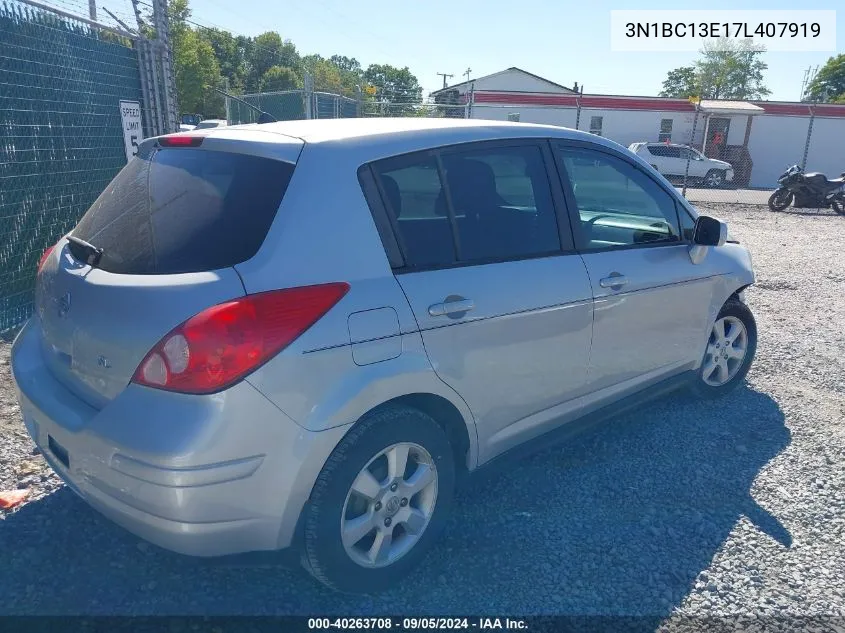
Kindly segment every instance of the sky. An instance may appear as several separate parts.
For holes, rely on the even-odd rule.
[[[839,0],[817,0],[804,4],[789,0],[707,0],[703,2],[673,2],[650,0],[608,2],[604,0],[573,2],[566,0],[427,0],[419,1],[353,0],[190,0],[195,22],[225,28],[236,34],[253,35],[272,29],[294,42],[301,54],[319,53],[327,58],[335,53],[357,58],[365,67],[372,62],[409,67],[424,88],[424,95],[443,86],[438,73],[453,73],[450,83],[462,81],[469,68],[473,79],[514,66],[569,87],[576,81],[589,93],[656,96],[669,70],[692,63],[697,53],[626,53],[610,51],[610,10],[615,9],[712,9],[840,9],[837,16],[837,53],[845,53],[845,5]],[[798,100],[805,69],[823,65],[835,52],[798,53],[768,52],[763,55],[769,67],[764,79],[773,100]]]

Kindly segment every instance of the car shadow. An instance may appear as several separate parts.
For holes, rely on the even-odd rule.
[[[642,627],[653,630],[685,597],[742,517],[786,549],[791,546],[791,535],[778,519],[754,501],[749,489],[760,471],[789,444],[790,435],[778,405],[766,394],[744,387],[722,400],[695,403],[679,394],[607,423],[561,445],[516,462],[502,473],[460,490],[444,538],[411,577],[384,594],[369,596],[342,595],[328,591],[283,557],[261,556],[236,563],[181,557],[142,542],[98,515],[66,488],[29,504],[0,522],[4,559],[0,572],[1,614],[337,614],[341,615],[408,614],[572,614],[581,616],[627,614],[643,616]]]

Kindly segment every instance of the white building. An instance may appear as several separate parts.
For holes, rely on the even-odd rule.
[[[735,165],[737,185],[765,188],[773,188],[779,175],[791,164],[801,164],[807,149],[806,170],[825,173],[832,178],[845,171],[845,105],[761,101],[747,102],[725,101],[702,101],[698,108],[688,100],[651,97],[581,94],[575,86],[571,89],[516,68],[510,68],[501,72],[451,86],[431,93],[437,102],[463,104],[470,102],[470,117],[475,118],[553,124],[596,133],[626,146],[639,141],[668,141],[696,146],[708,155],[721,157]]]

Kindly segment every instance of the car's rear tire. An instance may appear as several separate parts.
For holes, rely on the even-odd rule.
[[[389,406],[365,415],[339,444],[327,461],[314,486],[304,517],[303,565],[316,579],[335,590],[352,593],[367,593],[391,588],[418,563],[438,537],[450,512],[455,486],[454,455],[446,433],[432,417],[416,409],[404,406]],[[400,471],[403,458],[407,460],[405,469]]]
[[[755,318],[746,304],[732,297],[721,309],[712,325],[701,365],[690,385],[692,392],[699,398],[713,398],[725,395],[741,384],[748,372],[755,356],[757,343],[757,331]]]
[[[722,186],[725,182],[725,172],[721,170],[715,170],[715,169],[707,172],[704,178],[704,183],[707,187],[712,188],[717,188]]]

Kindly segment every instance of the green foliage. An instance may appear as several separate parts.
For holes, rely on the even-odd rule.
[[[376,87],[376,101],[387,105],[391,114],[397,116],[413,115],[416,111],[414,106],[422,102],[422,89],[417,79],[407,67],[399,68],[386,64],[371,64],[364,73],[364,78],[367,83]]]
[[[845,53],[830,58],[809,84],[806,95],[811,101],[827,101],[837,103],[845,103]]]
[[[208,42],[202,39],[196,31],[187,29],[173,38],[173,62],[179,108],[183,112],[201,113],[207,118],[219,116],[225,109],[223,97],[212,88],[219,85],[221,78],[219,64],[214,54],[214,50]]]
[[[693,96],[699,96],[699,78],[695,66],[687,66],[678,68],[669,72],[666,79],[663,83],[663,88],[659,94],[660,97],[681,98],[687,98]]]
[[[301,80],[291,68],[276,65],[269,68],[263,75],[259,83],[259,87],[262,92],[273,92],[291,90],[297,89],[302,87]]]
[[[210,44],[220,67],[220,72],[223,78],[228,79],[229,92],[238,93],[243,92],[246,81],[248,67],[237,38],[230,33],[219,29],[198,29],[197,32],[200,38]]]
[[[248,48],[246,60],[249,70],[247,75],[246,86],[247,93],[260,89],[260,83],[266,72],[275,65],[291,69],[297,76],[301,76],[302,70],[302,62],[294,44],[289,40],[283,40],[277,32],[266,32],[256,37]]]
[[[354,97],[360,94],[362,101],[380,101],[391,114],[425,116],[415,105],[422,103],[422,90],[417,79],[408,68],[374,64],[364,70],[357,59],[341,55],[325,58],[318,54],[301,56],[293,42],[286,40],[277,32],[269,31],[255,37],[237,36],[225,30],[195,26],[192,22],[189,0],[170,0],[168,6],[179,109],[183,112],[199,112],[205,117],[221,116],[225,108],[223,97],[212,88],[217,87],[235,94],[302,89],[305,72],[312,75],[314,90]],[[145,16],[144,32],[153,37],[151,16]],[[367,85],[375,86],[375,95],[361,89]]]
[[[761,99],[772,93],[764,86],[763,73],[769,66],[759,58],[764,51],[745,41],[734,43],[720,43],[719,48],[706,42],[700,58],[693,66],[680,67],[669,72],[659,96],[682,98],[696,96],[706,99],[731,99],[736,100]]]

